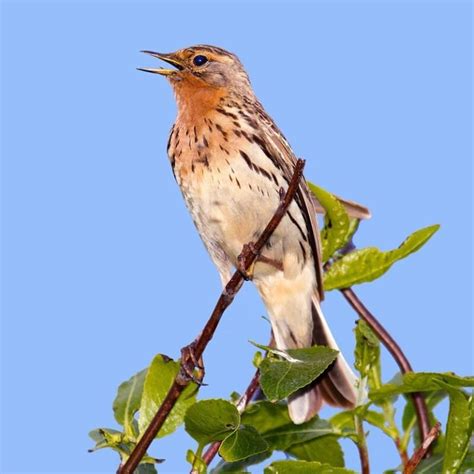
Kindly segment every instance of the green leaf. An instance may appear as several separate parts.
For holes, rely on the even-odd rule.
[[[355,471],[344,468],[331,466],[327,464],[323,464],[319,462],[293,461],[276,461],[264,469],[264,474],[356,474]]]
[[[411,398],[407,398],[402,418],[402,426],[405,431],[413,429],[417,422],[417,418],[413,403]],[[431,411],[443,400],[448,396],[447,391],[439,390],[425,395],[425,401],[428,409]]]
[[[419,431],[417,428],[417,418],[412,399],[408,396],[406,396],[406,402],[402,419],[402,426],[405,432],[401,440],[401,448],[406,450],[410,441],[410,437],[412,434],[414,445],[417,446],[420,444]],[[437,391],[425,393],[425,400],[428,411],[429,424],[433,427],[437,420],[433,413],[433,409],[448,395],[446,391],[439,390]],[[431,447],[431,452],[435,454],[444,452],[444,435],[440,434]]]
[[[255,354],[252,362],[255,368],[259,368],[261,361],[264,359],[264,355],[259,351],[258,350]]]
[[[322,262],[325,263],[335,252],[346,244],[350,228],[350,221],[348,215],[340,201],[334,196],[320,187],[308,182],[309,189],[316,197],[326,212],[325,217],[325,225],[321,232],[322,256]]]
[[[393,439],[394,439],[398,436],[398,432],[394,428],[387,425],[387,421],[385,415],[382,413],[377,412],[373,410],[366,410],[363,416],[364,420],[383,431],[386,434]]]
[[[290,446],[330,434],[336,433],[329,422],[318,417],[314,417],[314,418],[302,424],[298,425],[291,423],[266,432],[262,436],[274,450],[287,450]]]
[[[459,472],[463,460],[467,453],[472,432],[471,426],[470,400],[464,392],[456,390],[449,389],[450,406],[446,431],[445,447],[443,467],[443,473],[448,474],[453,474]]]
[[[334,428],[340,431],[346,430],[355,431],[354,419],[354,415],[353,410],[345,410],[347,411],[342,411],[338,413],[331,417],[329,421]]]
[[[350,287],[354,285],[375,280],[381,276],[397,261],[406,257],[421,248],[439,228],[439,225],[434,225],[419,230],[410,235],[398,248],[390,251],[384,252],[374,247],[366,248],[354,251],[344,256],[340,259],[334,262],[324,276],[324,289],[327,291],[335,289],[346,288]]]
[[[371,390],[368,397],[372,400],[377,400],[405,393],[420,392],[442,390],[448,387],[457,388],[474,386],[474,377],[463,377],[450,373],[436,373],[421,372],[417,373],[407,373],[402,376],[399,383],[388,383],[376,390]]]
[[[250,405],[242,414],[242,423],[246,425],[253,426],[267,443],[272,450],[284,450],[295,444],[305,442],[325,435],[338,433],[328,421],[316,417],[300,425],[296,425],[290,420],[286,403],[273,403],[266,401],[259,401]]]
[[[261,453],[265,452],[269,447],[265,440],[259,434],[256,429],[251,426],[240,425],[240,427],[226,438],[221,445],[219,453],[226,462],[236,462]]]
[[[282,402],[278,403],[273,403],[266,400],[262,400],[250,404],[241,415],[241,420],[242,424],[253,426],[259,433],[263,435],[268,432],[282,426],[292,423],[289,417],[287,404]]]
[[[337,437],[330,435],[326,435],[306,442],[293,445],[286,449],[286,452],[300,460],[311,461],[317,461],[322,463],[326,463],[332,466],[339,467],[344,467],[344,455]]]
[[[158,471],[156,469],[154,465],[155,464],[146,463],[142,463],[135,469],[134,474],[157,474]]]
[[[260,363],[260,384],[263,391],[267,398],[272,401],[282,400],[301,388],[309,384],[325,371],[330,364],[337,358],[338,351],[325,346],[314,346],[310,348],[302,349],[293,349],[285,351],[278,350],[264,346],[257,346],[265,348],[268,352],[267,357]]]
[[[148,369],[144,369],[131,377],[128,381],[124,382],[119,386],[116,397],[113,403],[113,409],[115,418],[119,424],[123,425],[125,433],[130,437],[135,438],[138,434],[135,429],[134,416],[140,407],[145,379]]]
[[[434,455],[427,459],[422,460],[418,466],[415,471],[416,474],[439,474],[442,472],[443,456],[441,455]]]
[[[140,413],[138,425],[140,434],[143,434],[169,391],[180,368],[180,363],[159,354],[153,360],[146,375],[143,390],[140,409]],[[170,412],[163,426],[160,430],[157,436],[159,438],[170,434],[178,428],[183,422],[186,411],[189,407],[195,403],[196,399],[197,388],[196,384],[192,383],[185,388],[176,404]]]
[[[211,472],[213,474],[230,473],[228,472],[237,473],[241,473],[248,472],[246,468],[253,465],[260,464],[271,456],[272,452],[270,451],[266,451],[262,453],[252,456],[240,461],[234,462],[228,462],[221,460],[215,468]]]
[[[108,447],[113,449],[121,454],[130,454],[130,449],[131,443],[126,439],[125,434],[121,432],[113,429],[103,428],[99,428],[89,432],[89,436],[96,442],[96,446],[88,451],[91,452]]]
[[[217,399],[210,399],[197,402],[189,408],[184,419],[185,423],[185,429],[200,445],[204,445],[214,441],[222,441],[231,433],[238,429],[240,422],[240,416],[235,406],[231,403],[225,400]]]
[[[206,474],[207,470],[207,466],[203,459],[192,451],[193,450],[188,450],[186,456],[186,460],[191,464],[193,473],[202,474]]]
[[[367,377],[368,379],[370,388],[377,388],[380,384],[381,377],[380,356],[380,343],[378,339],[366,322],[362,320],[358,320],[355,330],[356,341],[355,354],[355,366],[361,375],[361,379]]]
[[[444,457],[442,454],[435,454],[429,458],[422,461],[418,466],[414,474],[439,474],[442,472]],[[474,446],[472,443],[469,448],[468,452],[461,465],[458,472],[464,474],[474,474]]]
[[[116,430],[104,428],[100,428],[90,432],[89,435],[96,443],[95,447],[88,451],[91,452],[105,448],[110,448],[118,453],[122,462],[126,461],[135,447],[136,443],[128,438],[125,434]],[[163,462],[163,460],[153,458],[145,454],[141,461],[144,466],[140,472],[157,472],[149,469],[151,465],[154,469],[153,464]]]

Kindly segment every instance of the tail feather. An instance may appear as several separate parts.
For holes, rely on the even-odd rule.
[[[310,390],[306,389],[301,389],[290,396],[288,400],[288,409],[291,420],[296,424],[300,424],[314,417],[319,411],[323,403],[323,398],[318,388],[319,387],[314,387]]]
[[[324,402],[332,406],[347,408],[351,408],[355,406],[357,398],[356,381],[357,380],[349,365],[340,353],[335,362],[329,367],[327,371],[309,386],[302,389],[292,395],[288,400],[289,412],[291,419],[295,424],[299,424],[309,420],[319,411]],[[315,297],[312,305],[313,321],[313,344],[325,345],[337,350],[338,347],[336,343],[321,311],[319,303]]]
[[[357,379],[349,365],[342,354],[339,354],[335,362],[325,373],[321,378],[320,383],[321,392],[324,399],[328,404],[345,408],[349,408],[355,405],[357,398],[357,394],[356,383]],[[326,345],[338,351],[338,347],[334,339],[320,308],[319,302],[313,297],[313,344]]]
[[[308,266],[306,273],[302,272],[290,280],[283,272],[278,273],[272,278],[256,279],[256,285],[264,301],[270,316],[274,336],[277,347],[282,350],[309,347],[314,344],[326,345],[334,349],[338,349],[321,311],[317,295],[314,291],[314,283],[311,279],[312,267]],[[311,384],[293,394],[288,400],[289,414],[294,423],[302,423],[312,418],[320,409],[324,402],[333,405],[345,407],[354,406],[357,396],[355,386],[356,379],[345,359],[340,353],[336,360],[322,375]]]
[[[370,210],[366,207],[356,202],[342,198],[338,196],[335,196],[342,204],[349,216],[353,218],[364,219],[371,219],[371,214]],[[325,210],[319,202],[314,195],[311,195],[313,204],[315,209],[318,214],[324,214]]]

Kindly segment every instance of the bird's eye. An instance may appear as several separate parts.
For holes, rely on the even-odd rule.
[[[193,61],[194,65],[199,66],[201,66],[208,62],[208,58],[206,56],[202,55],[198,55],[194,57]]]

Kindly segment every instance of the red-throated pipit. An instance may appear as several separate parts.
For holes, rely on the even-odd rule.
[[[142,69],[168,77],[173,88],[179,112],[169,138],[168,153],[172,168],[194,222],[208,251],[218,270],[223,284],[228,282],[244,245],[257,239],[277,208],[280,200],[279,190],[288,186],[296,160],[286,139],[265,111],[253,92],[247,73],[236,56],[218,47],[199,45],[168,54],[144,51],[172,65],[172,69]],[[319,302],[323,296],[319,235],[316,218],[317,205],[303,180],[296,197],[252,270],[252,277],[269,313],[277,347],[281,349],[309,347],[314,344],[323,344],[338,349],[321,311]],[[355,378],[343,356],[339,355],[335,363],[314,384],[289,397],[289,413],[294,423],[301,423],[311,418],[319,409],[323,401],[333,405],[351,408],[356,400]],[[346,207],[355,215],[366,217],[366,209],[349,202]]]

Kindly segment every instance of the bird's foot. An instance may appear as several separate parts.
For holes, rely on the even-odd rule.
[[[179,374],[179,381],[184,385],[192,381],[200,386],[207,385],[202,382],[205,373],[202,356],[198,359],[195,353],[196,340],[181,349],[181,364]]]
[[[244,280],[249,281],[253,279],[253,274],[256,261],[259,255],[255,248],[255,243],[251,242],[244,245],[241,253],[238,257],[238,264],[237,269],[244,279]],[[249,256],[251,256],[252,254],[255,258],[252,264],[247,269],[245,264]]]

